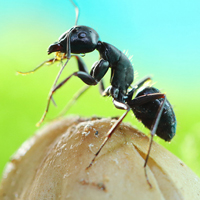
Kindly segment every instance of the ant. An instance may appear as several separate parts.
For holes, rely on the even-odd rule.
[[[44,62],[32,71],[26,72],[17,72],[21,74],[26,74],[33,73],[45,64],[52,64],[57,61],[61,62],[65,59],[68,59],[61,68],[57,76],[49,95],[46,109],[41,119],[37,125],[39,126],[44,120],[48,111],[51,100],[55,104],[53,97],[53,94],[68,81],[71,77],[76,76],[89,86],[92,85],[96,85],[100,82],[100,92],[102,96],[111,96],[113,99],[113,103],[116,108],[125,110],[125,112],[113,125],[108,132],[98,151],[97,152],[91,162],[86,169],[90,168],[103,147],[131,109],[138,120],[139,119],[151,132],[151,137],[149,141],[149,146],[144,165],[145,176],[148,184],[152,187],[147,174],[147,164],[153,140],[155,134],[166,141],[171,141],[175,134],[176,130],[176,118],[172,107],[167,99],[165,94],[160,92],[159,90],[151,86],[144,86],[146,82],[150,81],[151,77],[146,77],[135,85],[131,86],[134,79],[133,67],[128,57],[114,46],[108,43],[100,41],[98,33],[93,29],[87,26],[78,26],[77,23],[79,14],[79,10],[75,3],[71,0],[70,0],[76,11],[76,17],[75,26],[74,26],[60,36],[59,40],[48,47],[48,54],[55,52],[56,56],[55,57]],[[71,53],[75,54],[74,56],[78,63],[78,68],[79,70],[73,73],[57,85],[57,82],[63,70],[71,57]],[[95,50],[99,51],[100,56],[100,60],[94,63],[89,73],[82,59],[76,54],[85,54]],[[111,74],[110,85],[106,90],[102,79],[110,67],[111,69]],[[79,97],[84,90],[77,96]]]

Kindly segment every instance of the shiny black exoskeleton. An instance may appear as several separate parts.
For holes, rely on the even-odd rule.
[[[59,37],[59,40],[53,44],[48,48],[48,54],[52,53],[53,52],[58,52],[67,53],[67,51],[72,51],[68,53],[77,53],[75,54],[84,53],[88,53],[94,51],[97,47],[99,40],[99,36],[97,32],[93,29],[89,27],[85,26],[74,26],[74,27],[67,31]]]
[[[151,132],[151,137],[149,147],[144,166],[146,179],[149,185],[151,185],[147,175],[146,167],[148,160],[154,135],[157,134],[158,136],[166,141],[170,141],[176,133],[176,119],[172,107],[166,98],[166,95],[162,93],[157,89],[153,87],[144,87],[145,83],[151,79],[149,77],[145,78],[138,83],[132,86],[134,78],[133,66],[127,56],[114,46],[108,43],[100,41],[98,33],[92,28],[85,26],[78,26],[76,25],[60,36],[59,40],[53,44],[48,48],[48,54],[55,52],[56,54],[55,58],[50,59],[44,62],[33,70],[25,73],[19,72],[21,74],[25,74],[32,73],[41,67],[45,64],[51,64],[57,61],[61,62],[66,59],[67,60],[60,70],[56,79],[50,92],[46,109],[38,125],[42,123],[48,111],[51,100],[55,104],[53,97],[53,94],[71,78],[71,77],[76,76],[88,85],[95,85],[100,83],[100,91],[103,96],[112,96],[114,105],[116,108],[126,110],[126,111],[115,123],[108,132],[102,144],[89,165],[87,169],[91,166],[103,147],[130,110],[132,110],[138,120],[139,119]],[[78,65],[78,70],[66,78],[60,83],[57,86],[57,82],[63,70],[71,57],[71,53],[77,59]],[[95,50],[99,51],[100,57],[99,61],[94,63],[89,74],[88,70],[83,61],[77,54],[85,54]],[[111,71],[110,85],[106,90],[102,80],[110,67]],[[77,8],[73,1],[71,0],[75,7]],[[83,93],[81,92],[78,96],[79,96]],[[76,20],[77,23],[78,16]]]
[[[133,67],[129,59],[122,52],[112,45],[99,40],[99,36],[97,32],[93,29],[89,27],[85,26],[76,26],[71,29],[62,35],[57,43],[55,43],[48,48],[48,53],[56,52],[58,51],[66,54],[68,53],[67,48],[71,49],[71,53],[86,53],[90,52],[94,50],[98,50],[100,55],[100,61],[95,63],[91,70],[90,74],[82,70],[77,72],[77,76],[88,85],[96,85],[103,77],[106,73],[109,67],[111,70],[111,81],[110,79],[111,86],[105,90],[103,87],[104,92],[102,94],[105,96],[112,95],[114,104],[117,108],[128,110],[130,107],[137,118],[149,129],[151,129],[153,125],[157,115],[160,106],[164,98],[158,98],[155,96],[150,96],[153,94],[160,94],[160,91],[158,89],[151,87],[147,87],[141,91],[136,95],[134,100],[132,100],[133,93],[136,91],[134,87],[130,92],[128,89],[133,81],[134,79]],[[166,141],[170,141],[175,134],[176,128],[176,121],[174,112],[170,103],[166,100],[163,110],[163,112],[158,124],[156,132],[157,135]],[[79,57],[75,57],[79,60],[79,66],[82,65],[81,69],[85,68],[81,62]],[[140,84],[144,83],[147,80],[143,80]],[[137,97],[142,97],[143,99],[139,98]],[[67,42],[70,41],[70,44]]]
[[[130,101],[126,102],[128,103],[137,119],[138,119],[149,129],[153,128],[152,127],[153,122],[154,123],[157,112],[163,100],[163,98],[159,98],[140,105],[135,105]],[[171,105],[168,100],[166,100],[160,120],[155,134],[166,141],[172,141],[170,140],[174,137],[176,130],[176,120],[174,112]],[[161,92],[157,89],[153,87],[146,87],[135,96],[135,98],[140,97],[146,95],[159,93]]]
[[[105,90],[103,87],[104,92],[102,94],[105,96],[112,95],[114,104],[118,108],[128,110],[128,106],[131,108],[137,118],[149,129],[151,129],[154,122],[161,103],[163,100],[163,98],[157,99],[153,99],[155,98],[147,95],[152,94],[156,94],[161,92],[157,89],[152,87],[147,87],[141,91],[136,95],[134,100],[131,99],[133,94],[135,91],[134,87],[130,92],[128,89],[133,81],[134,79],[133,67],[129,59],[122,52],[112,45],[99,40],[99,36],[97,32],[93,29],[89,27],[85,26],[75,26],[60,37],[58,42],[55,43],[49,47],[48,52],[49,54],[53,52],[59,52],[67,54],[69,50],[71,50],[70,54],[73,53],[88,53],[95,50],[99,51],[100,57],[100,61],[95,63],[92,68],[90,74],[84,69],[86,69],[83,63],[79,57],[75,57],[79,60],[79,69],[83,70],[78,71],[76,75],[77,76],[88,85],[96,85],[103,77],[106,73],[109,68],[111,68],[111,81],[110,79],[111,86]],[[163,110],[163,113],[160,119],[156,132],[157,135],[166,141],[170,141],[175,134],[176,128],[176,122],[175,115],[171,106],[169,102],[166,100]],[[142,97],[148,102],[144,103],[141,100],[137,101],[137,97]]]
[[[59,39],[59,41],[50,46],[48,50],[48,54],[55,52],[60,52],[66,54],[70,57],[70,53],[88,53],[95,50],[99,51],[100,55],[100,61],[96,62],[93,66],[89,75],[86,71],[77,72],[77,76],[84,82],[89,85],[96,85],[103,77],[106,73],[109,68],[111,68],[111,80],[110,80],[112,87],[110,93],[114,99],[121,102],[125,102],[124,97],[127,93],[129,87],[133,81],[133,69],[132,65],[130,61],[122,52],[112,45],[99,40],[99,36],[97,32],[93,29],[89,27],[85,26],[76,26],[71,29],[62,35]]]
[[[145,172],[147,180],[146,166],[154,135],[156,134],[166,141],[170,141],[175,134],[176,128],[176,119],[172,107],[166,98],[166,95],[161,93],[158,89],[151,87],[146,87],[138,92],[149,78],[144,79],[130,89],[129,88],[134,79],[133,67],[130,61],[125,54],[112,45],[104,42],[100,41],[97,32],[91,28],[84,26],[75,26],[60,37],[59,41],[50,46],[48,51],[49,53],[56,52],[60,52],[66,54],[67,59],[71,57],[71,53],[87,53],[96,49],[100,55],[100,60],[95,63],[92,67],[90,73],[88,73],[84,64],[80,57],[76,56],[78,62],[79,70],[68,77],[57,86],[52,92],[49,99],[49,102],[54,92],[69,80],[72,76],[76,76],[88,85],[95,85],[100,82],[102,96],[112,96],[115,108],[127,110],[112,127],[108,133],[107,136],[90,164],[88,168],[90,167],[101,150],[118,126],[131,109],[135,115],[147,128],[151,130],[151,137],[149,151],[145,163]],[[111,69],[111,76],[110,83],[112,85],[105,89],[102,80],[102,79],[110,67]],[[136,97],[132,98],[135,93]],[[149,181],[147,182],[151,185]],[[47,113],[48,107],[46,111]]]

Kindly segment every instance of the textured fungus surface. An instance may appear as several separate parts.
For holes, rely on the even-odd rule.
[[[122,123],[115,132],[104,147],[94,163],[88,170],[85,170],[104,139],[107,132],[116,119],[85,119],[77,117],[72,117],[53,122],[43,128],[35,134],[32,138],[25,142],[13,157],[11,161],[6,168],[0,186],[0,199],[30,199],[82,199],[92,200],[105,199],[136,199],[140,200],[151,199],[171,199],[200,199],[200,180],[194,173],[177,158],[165,149],[154,142],[152,148],[148,165],[148,175],[153,188],[151,189],[147,183],[144,173],[143,167],[148,145],[148,137],[128,124]]]

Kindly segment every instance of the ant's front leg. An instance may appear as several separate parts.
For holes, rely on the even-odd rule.
[[[86,85],[78,91],[70,100],[62,111],[59,115],[59,116],[63,116],[71,107],[79,98],[80,97],[89,89],[90,85]],[[78,56],[73,56],[77,59],[78,65],[78,67],[79,71],[83,71],[88,73],[87,67],[82,59]],[[100,80],[100,84],[99,82],[100,88],[103,83],[101,82],[104,80]]]
[[[48,111],[51,99],[54,93],[63,85],[73,76],[76,76],[83,80],[84,80],[85,83],[89,85],[96,85],[97,83],[97,81],[92,77],[88,74],[86,72],[78,71],[79,72],[75,72],[69,76],[63,81],[50,91],[50,93],[48,99],[47,105],[44,113],[42,117],[39,122],[38,122],[36,126],[40,126],[40,125],[44,120]]]
[[[60,59],[56,57],[54,58],[52,58],[43,62],[35,68],[34,69],[30,71],[24,72],[17,71],[17,74],[20,74],[25,75],[33,73],[45,65],[51,65],[55,62],[60,61],[61,63],[61,59]],[[51,99],[55,106],[56,106],[56,104],[52,96]],[[66,58],[65,54],[62,58],[62,59],[66,59]],[[56,83],[57,82],[53,83],[56,84]]]
[[[83,71],[84,72],[89,73],[86,65],[83,60],[83,58],[82,60],[79,56],[75,55],[73,57],[77,60],[78,64],[78,67],[79,71]]]
[[[62,81],[62,82],[53,88],[50,92],[47,104],[47,106],[43,115],[41,119],[37,124],[38,127],[44,120],[48,111],[50,103],[52,96],[56,91],[58,89],[68,81],[72,76],[76,76],[82,80],[82,81],[88,85],[96,85],[103,77],[107,71],[109,67],[109,62],[102,59],[100,61],[96,62],[92,69],[91,74],[91,75],[84,71],[81,71],[75,72]],[[67,61],[65,64],[66,65]]]

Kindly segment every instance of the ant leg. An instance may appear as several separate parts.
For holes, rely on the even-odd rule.
[[[54,58],[48,60],[43,62],[35,68],[33,70],[25,72],[17,71],[17,74],[27,75],[28,74],[33,73],[39,69],[46,64],[51,64],[49,65],[53,64],[54,60]]]
[[[88,74],[87,68],[84,63],[82,59],[78,56],[74,56],[77,60],[78,61],[78,65],[79,71],[87,72]],[[57,76],[55,80],[51,90],[56,87],[56,84],[62,72],[67,64],[69,60],[68,58],[67,60],[64,65],[63,65],[62,60],[67,58],[68,57],[64,56],[63,59],[60,60],[60,62],[61,62],[63,66],[62,67]],[[55,106],[56,106],[56,104],[52,96],[51,99]],[[56,60],[58,59],[54,60],[54,61],[58,61]]]
[[[63,60],[67,58],[66,56],[63,56],[63,58],[52,58],[43,62],[35,68],[33,70],[25,72],[17,71],[17,74],[20,74],[25,75],[33,73],[45,65],[51,65],[55,62]],[[77,59],[80,64],[81,65],[84,67],[81,67],[85,69],[84,70],[80,69],[78,70],[83,71],[87,71],[87,69],[82,65],[84,65],[83,62],[84,61],[81,61],[80,57],[76,56],[74,56],[76,59],[77,57]]]
[[[25,75],[33,73],[45,65],[50,65],[59,60],[56,58],[52,58],[48,60],[43,62],[38,66],[32,70],[31,71],[23,72],[17,71],[17,74],[20,74]],[[56,104],[53,98],[53,96],[51,99],[55,106],[56,106]]]
[[[33,70],[25,72],[17,71],[17,74],[20,74],[25,75],[33,73],[42,67],[42,66],[47,65],[51,65],[55,62],[60,61],[60,60],[56,58],[52,58],[43,62],[35,68]],[[63,59],[64,59],[67,57],[65,56]]]
[[[79,98],[84,93],[89,89],[89,85],[87,85],[85,86],[78,91],[69,102],[63,110],[59,115],[59,116],[63,116],[71,107]],[[72,56],[76,58],[78,63],[78,67],[79,71],[82,71],[88,73],[88,70],[84,62],[79,56],[75,55],[76,56]],[[101,85],[101,80],[100,83]]]
[[[105,90],[104,82],[102,78],[99,84],[99,91],[101,95],[101,96],[105,96],[103,94]]]
[[[64,116],[65,113],[69,111],[68,110],[72,107],[71,106],[75,104],[75,102],[81,97],[79,96],[83,96],[81,95],[86,92],[90,87],[89,85],[86,85],[80,89],[73,97],[68,103],[61,113],[60,112],[59,116]],[[100,83],[100,87],[101,87],[102,81],[101,79]]]
[[[56,86],[56,84],[62,72],[67,64],[69,60],[68,58],[64,65],[63,64],[53,84],[52,88],[50,92],[50,94],[53,92],[51,92]],[[51,95],[50,100],[52,100],[52,101],[56,107],[56,104],[51,94],[50,97]],[[62,64],[62,59],[61,62]]]
[[[147,172],[147,164],[149,157],[153,141],[153,138],[156,133],[157,128],[159,124],[160,120],[164,107],[166,101],[166,97],[164,94],[164,99],[159,108],[157,114],[157,116],[156,116],[154,124],[152,125],[151,134],[151,138],[150,138],[148,151],[145,161],[144,166],[145,176],[148,183],[151,189],[152,187],[152,186],[149,180]]]
[[[150,81],[153,79],[149,76],[148,76],[146,77],[145,77],[135,84],[134,83],[133,88],[137,89],[141,87],[145,82]]]
[[[84,86],[79,92],[74,95],[74,96],[63,110],[59,115],[59,116],[63,116],[70,108],[79,98],[84,92],[85,94],[85,90],[86,92],[88,88],[89,90],[89,85]],[[78,63],[78,67],[79,71],[82,71],[88,73],[88,70],[84,62],[80,57],[75,55],[74,57],[76,58]],[[100,82],[100,85],[102,85],[102,79]]]
[[[64,65],[63,66],[62,60],[61,58],[60,62],[62,63],[62,67],[59,72],[56,78],[52,87],[51,92],[56,86],[56,84],[62,72],[67,64],[69,60],[68,58]],[[88,72],[87,71],[87,69],[84,65],[83,61],[77,56],[74,56],[77,58],[78,62],[78,66],[80,71]],[[51,95],[51,99],[55,106],[56,106],[56,104],[52,96]],[[68,57],[64,56],[63,59],[65,59]],[[57,62],[57,59],[56,60]]]
[[[130,110],[130,108],[127,104],[120,102],[116,102],[118,101],[113,100],[113,102],[116,107],[121,109],[123,106],[123,109],[127,110],[126,111],[113,125],[110,129],[106,135],[106,136],[99,149],[96,153],[94,157],[89,165],[86,169],[86,170],[90,168],[94,162],[96,158],[108,140],[112,135],[116,129],[120,124],[126,116]]]
[[[83,71],[84,72],[89,73],[87,67],[84,62],[83,59],[82,60],[79,56],[75,55],[72,57],[75,57],[78,63],[78,67],[79,71]]]
[[[129,101],[128,99],[127,101],[128,105],[132,108],[135,106],[141,105],[157,99],[164,98],[165,98],[165,94],[161,93],[151,93],[153,94],[142,95],[138,97],[134,98],[134,99]]]
[[[66,112],[70,109],[73,104],[75,104],[75,103],[79,98],[84,93],[88,90],[90,86],[88,85],[86,85],[82,88],[80,88],[82,89],[77,92],[79,93],[76,93],[66,106],[63,110],[59,115],[60,116],[64,116]]]
[[[84,71],[81,71],[75,72],[68,77],[58,85],[56,86],[57,81],[60,76],[60,75],[64,68],[67,64],[69,60],[68,58],[67,60],[63,66],[58,74],[51,90],[49,96],[46,109],[41,119],[37,124],[38,127],[44,120],[48,111],[49,105],[50,105],[50,101],[52,98],[53,93],[69,80],[72,76],[76,76],[82,80],[82,81],[88,85],[96,85],[103,77],[107,71],[109,67],[109,62],[102,59],[98,62],[97,61],[93,67],[91,75]]]
[[[108,86],[105,90],[105,88],[104,84],[103,79],[100,81],[99,88],[99,89],[101,96],[105,97],[106,96],[110,96],[111,95],[111,91],[110,93],[112,86]]]
[[[134,93],[141,87],[142,87],[142,86],[145,82],[150,81],[152,80],[150,76],[148,76],[142,79],[131,87],[133,88],[130,90],[129,91],[127,95],[128,98],[126,99],[131,100]]]
[[[103,94],[105,90],[104,82],[103,79],[102,79],[99,84],[99,90],[101,95],[104,96]]]
[[[149,142],[149,146],[146,158],[145,157],[144,170],[146,179],[148,184],[149,184],[150,188],[152,188],[152,186],[149,180],[147,172],[147,165],[151,149],[153,141],[153,138],[156,133],[158,125],[159,125],[160,119],[165,105],[166,99],[166,95],[161,93],[152,93],[154,94],[149,94],[140,96],[130,101],[127,101],[128,105],[132,108],[135,106],[141,105],[147,103],[156,99],[164,98],[163,99],[163,100],[159,107],[159,108],[156,115],[154,123],[152,124],[151,131],[151,137]]]
[[[63,65],[56,78],[53,85],[52,90],[51,88],[50,93],[49,95],[46,109],[42,117],[38,123],[37,122],[36,126],[40,126],[40,125],[44,120],[46,116],[46,114],[48,111],[49,106],[50,104],[50,100],[54,101],[52,96],[53,96],[54,91],[55,93],[56,84],[63,70],[67,64],[69,60],[68,58],[67,60],[64,65]],[[68,79],[73,75],[72,73],[72,75],[68,77]]]
[[[56,58],[52,58],[50,59],[45,61],[38,66],[32,70],[27,72],[23,72],[17,71],[18,74],[26,75],[32,73],[33,73],[45,65],[52,65],[54,62],[61,61],[61,60],[55,57]],[[53,98],[53,96],[51,99],[55,106],[56,106],[56,104]],[[62,59],[66,59],[66,55],[65,57],[64,55]]]
[[[84,86],[79,92],[74,95],[74,96],[63,110],[59,115],[59,116],[63,116],[70,108],[79,98],[83,93],[89,89],[89,85]],[[89,74],[88,71],[88,70],[84,62],[79,56],[75,55],[74,57],[76,58],[78,63],[78,67],[79,71],[85,72]],[[104,89],[104,87],[103,80],[100,80],[100,93],[103,93]],[[93,68],[97,67],[94,64]],[[92,72],[90,73],[93,73],[93,69]],[[97,64],[99,63],[98,61]]]
[[[69,76],[65,79],[59,84],[54,88],[51,90],[49,95],[47,104],[46,109],[42,117],[38,123],[37,122],[37,126],[38,126],[43,122],[45,118],[49,108],[50,102],[51,99],[53,94],[54,94],[57,89],[58,89],[68,81],[72,76],[76,76],[82,80],[82,81],[88,85],[95,85],[99,82],[97,80],[90,75],[85,72],[79,71],[77,72],[75,72]],[[68,60],[67,61],[65,64],[65,65],[67,64]],[[59,77],[59,73],[57,77]],[[64,67],[63,65],[62,70]]]
[[[71,107],[74,103],[75,105],[75,102],[80,98],[78,97],[82,96],[82,94],[86,92],[90,87],[89,85],[86,85],[80,89],[73,97],[69,102],[67,105],[59,115],[59,116],[63,116]],[[100,86],[102,83],[102,79],[100,82]]]

